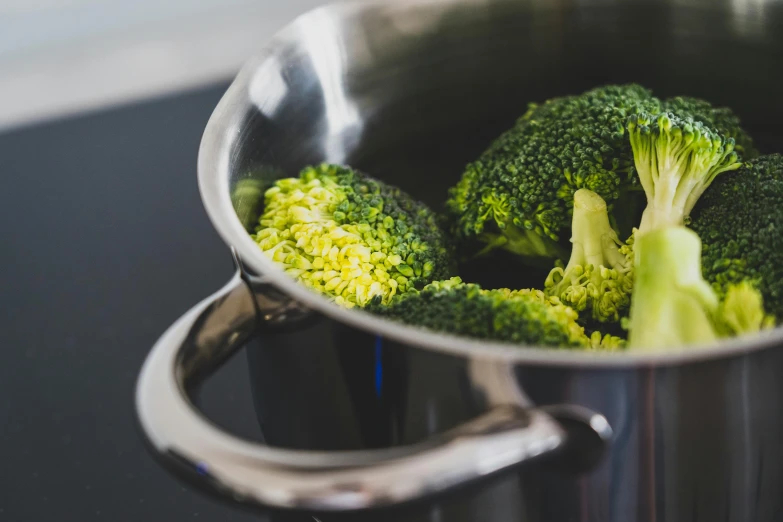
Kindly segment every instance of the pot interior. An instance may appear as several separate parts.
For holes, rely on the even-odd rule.
[[[306,14],[275,39],[249,73],[246,95],[249,99],[230,144],[228,190],[247,177],[271,178],[296,175],[302,167],[323,161],[346,163],[400,187],[439,210],[464,167],[533,103],[558,95],[575,94],[602,84],[636,82],[652,89],[657,96],[690,95],[733,108],[763,153],[780,151],[783,138],[783,104],[777,100],[783,84],[783,8],[780,3],[735,1],[681,2],[462,1],[439,1],[322,9]],[[462,277],[489,286],[540,286],[548,269],[517,269],[511,256],[500,253],[462,268]]]

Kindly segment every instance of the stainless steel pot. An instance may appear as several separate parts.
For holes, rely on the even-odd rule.
[[[777,100],[783,89],[783,5],[771,0],[682,1],[407,0],[330,6],[307,13],[275,37],[239,74],[209,120],[199,154],[199,182],[204,203],[217,230],[236,253],[238,274],[226,287],[193,308],[163,335],[143,365],[135,401],[144,435],[164,464],[208,491],[233,502],[285,512],[312,513],[322,520],[395,518],[400,512],[375,511],[419,500],[404,515],[409,520],[653,522],[780,521],[783,514],[783,332],[749,340],[656,355],[574,353],[479,342],[406,327],[337,306],[301,287],[260,254],[235,211],[247,212],[250,203],[231,198],[238,181],[252,176],[294,175],[302,166],[320,161],[345,162],[391,182],[436,206],[467,163],[533,101],[613,82],[639,81],[663,96],[687,93],[734,107],[763,150],[772,150],[783,138],[783,105]],[[258,411],[267,446],[239,439],[210,424],[192,405],[187,394],[245,341],[257,339],[249,354]]]

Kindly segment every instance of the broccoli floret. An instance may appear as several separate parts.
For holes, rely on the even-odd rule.
[[[455,223],[455,236],[461,240],[476,240],[486,244],[484,251],[499,247],[529,258],[564,258],[566,253],[558,243],[569,228],[574,193],[583,187],[595,192],[611,206],[624,191],[638,189],[631,148],[626,132],[626,121],[629,115],[639,112],[659,113],[662,104],[647,90],[637,84],[607,86],[591,90],[579,95],[551,99],[540,105],[533,104],[512,128],[499,137],[478,159],[467,166],[458,184],[450,190],[447,207]]]
[[[683,225],[700,196],[719,174],[739,168],[740,163],[734,149],[734,139],[722,136],[702,123],[689,118],[683,119],[672,113],[665,112],[654,116],[644,113],[634,114],[629,118],[628,129],[636,167],[641,184],[647,197],[647,205],[643,213],[639,231],[639,235],[663,227]]]
[[[691,344],[709,344],[720,338],[756,332],[769,327],[771,323],[764,311],[761,295],[749,285],[739,285],[728,290],[727,298],[721,303],[717,294],[701,275],[701,241],[696,233],[684,227],[663,227],[637,237],[635,243],[635,278],[630,313],[628,346],[630,350],[675,349]]]
[[[702,197],[694,209],[690,225],[701,237],[703,244],[702,263],[704,276],[713,286],[719,296],[725,296],[730,284],[746,281],[761,292],[767,311],[783,320],[783,155],[774,154],[760,157],[744,164],[739,170],[720,176]]]
[[[729,285],[724,299],[719,310],[719,322],[723,326],[725,335],[740,335],[751,333],[775,327],[775,317],[765,312],[762,295],[754,286],[747,281]]]
[[[386,184],[348,167],[324,164],[319,166],[305,168],[298,178],[279,179],[265,194],[265,206],[253,238],[266,255],[283,266],[286,272],[314,290],[334,298],[337,303],[350,307],[364,305],[376,296],[387,303],[394,295],[423,287],[432,280],[443,279],[451,275],[453,257],[447,238],[438,226],[435,214],[427,207],[397,188]]]
[[[564,348],[601,349],[619,349],[624,345],[621,339],[596,333],[589,337],[585,335],[584,330],[577,322],[578,313],[555,298],[549,297],[539,290],[482,289],[479,285],[462,282],[460,278],[456,277],[445,281],[435,281],[420,291],[397,296],[387,305],[376,299],[366,309],[373,313],[409,324],[476,338],[521,344]]]
[[[719,134],[727,138],[733,138],[735,142],[735,151],[745,160],[749,160],[758,156],[758,152],[754,146],[752,138],[741,126],[740,119],[729,107],[716,107],[704,100],[698,98],[678,96],[664,100],[664,110],[671,112],[683,118],[689,117],[696,121],[700,121],[706,126],[713,129]]]
[[[632,240],[627,245],[620,242],[616,233],[610,226],[606,203],[597,193],[581,188],[574,195],[574,204],[572,224],[572,254],[565,268],[557,267],[551,271],[545,282],[546,295],[554,296],[581,313],[587,310],[593,320],[600,322],[619,321],[620,315],[629,306],[633,280]]]
[[[601,351],[617,351],[624,350],[627,346],[627,341],[620,337],[609,334],[603,334],[598,331],[593,331],[591,335],[588,338],[586,348],[589,352],[590,350]]]

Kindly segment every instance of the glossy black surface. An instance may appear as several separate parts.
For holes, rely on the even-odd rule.
[[[182,486],[150,459],[138,434],[133,411],[133,388],[141,363],[158,335],[187,308],[225,283],[232,273],[231,255],[206,218],[196,184],[196,154],[205,123],[224,90],[223,84],[176,96],[0,134],[0,294],[4,303],[0,315],[0,485],[0,521],[138,522],[143,520],[244,522],[259,518],[212,502]],[[245,358],[233,359],[212,379],[202,395],[205,409],[217,420],[239,434],[257,438],[259,425],[253,413]]]

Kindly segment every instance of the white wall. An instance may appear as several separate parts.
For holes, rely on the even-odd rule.
[[[257,50],[271,34],[301,13],[324,2],[324,0],[0,0],[0,129],[19,124],[58,116],[185,88],[233,75],[246,58]]]

